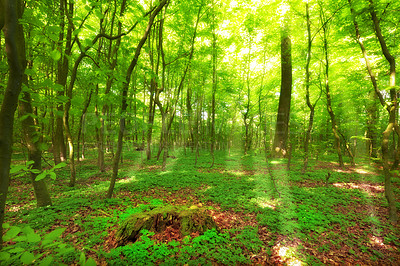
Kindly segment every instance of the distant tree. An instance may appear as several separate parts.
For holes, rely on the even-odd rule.
[[[281,86],[279,100],[279,105],[277,115],[275,134],[272,150],[272,155],[275,157],[283,157],[287,156],[288,150],[288,142],[289,123],[291,102],[292,86],[292,63],[291,40],[289,24],[290,20],[289,15],[289,11],[287,10],[282,19],[281,38]],[[289,5],[284,1],[281,3],[289,9]]]

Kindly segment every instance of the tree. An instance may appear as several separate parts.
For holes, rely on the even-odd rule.
[[[121,112],[120,116],[117,149],[113,162],[113,173],[111,179],[109,188],[107,194],[107,198],[111,198],[112,196],[116,180],[118,174],[118,170],[119,162],[122,151],[123,141],[123,137],[125,129],[125,114],[127,107],[127,95],[132,73],[137,64],[142,48],[146,41],[152,27],[154,20],[157,15],[163,8],[167,4],[167,0],[162,0],[155,9],[151,12],[150,16],[145,32],[140,40],[135,52],[134,56],[128,68],[121,92],[122,97],[121,108]]]
[[[274,141],[272,149],[272,153],[274,157],[283,157],[287,155],[288,151],[287,143],[288,137],[289,128],[290,108],[291,104],[292,82],[292,67],[291,44],[291,40],[289,27],[289,23],[290,19],[288,10],[284,10],[285,13],[282,18],[281,39],[281,85],[279,101],[279,105],[277,114],[277,118]],[[282,4],[285,8],[289,9],[289,7],[285,1],[283,1]]]
[[[361,49],[366,65],[367,70],[371,80],[375,92],[379,99],[381,104],[389,113],[389,121],[383,135],[381,147],[382,147],[382,157],[385,180],[385,196],[388,202],[389,208],[389,218],[393,223],[397,223],[397,209],[392,186],[391,181],[391,175],[389,161],[389,138],[392,133],[400,136],[400,129],[397,122],[396,115],[398,111],[398,107],[395,76],[396,78],[396,70],[395,59],[390,52],[381,31],[380,23],[375,10],[374,1],[369,0],[370,5],[369,10],[374,27],[375,33],[381,47],[384,56],[388,62],[390,67],[389,78],[389,85],[391,102],[387,103],[378,87],[375,75],[373,74],[371,65],[363,41],[362,41],[358,23],[357,23],[354,9],[352,5],[352,1],[348,0],[351,12],[356,35],[356,39]],[[396,154],[396,158],[392,166],[394,169],[396,166],[398,156]]]
[[[22,5],[20,0],[0,0],[0,25],[5,37],[6,49],[9,71],[8,80],[0,112],[0,197],[0,235],[3,235],[3,227],[5,207],[10,179],[9,174],[12,153],[13,135],[14,115],[18,103],[18,99],[23,81],[23,77],[26,66],[25,49],[25,42],[23,29],[22,25],[18,23],[18,18],[22,17]],[[2,238],[0,238],[0,248],[3,246]]]

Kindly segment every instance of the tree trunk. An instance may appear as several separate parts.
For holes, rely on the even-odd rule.
[[[26,66],[25,49],[25,42],[23,28],[18,22],[18,18],[22,16],[22,6],[20,0],[1,0],[0,2],[4,8],[0,12],[0,24],[4,34],[9,71],[8,81],[0,111],[0,199],[0,236],[3,236],[3,226],[5,212],[5,208],[9,184],[9,173],[11,161],[13,138],[14,115],[18,104],[18,99],[23,81],[23,77]],[[0,250],[3,244],[2,237],[0,237]]]
[[[135,54],[130,64],[126,75],[121,94],[122,95],[121,110],[121,116],[119,125],[119,129],[117,149],[115,156],[113,160],[113,174],[111,178],[110,184],[107,195],[107,198],[112,198],[113,191],[118,173],[118,169],[120,157],[122,152],[122,146],[123,136],[125,129],[125,114],[127,107],[127,97],[129,85],[131,79],[131,75],[134,69],[137,64],[140,54],[142,48],[147,39],[156,16],[166,4],[168,0],[162,0],[159,4],[157,8],[151,13],[147,27],[135,51]]]
[[[310,109],[309,120],[308,126],[305,138],[304,147],[304,156],[303,167],[302,172],[305,173],[307,169],[308,165],[309,155],[309,146],[314,119],[315,107],[319,99],[313,104],[311,103],[310,96],[310,73],[309,68],[311,60],[311,54],[312,42],[313,40],[311,34],[311,24],[309,10],[309,5],[307,1],[306,5],[306,9],[307,31],[307,51],[306,66],[305,70],[306,74],[305,78],[306,96],[306,103],[309,109]]]
[[[31,168],[40,171],[42,170],[41,164],[41,160],[40,139],[37,135],[39,134],[36,129],[34,121],[31,115],[33,111],[31,103],[31,97],[29,92],[25,91],[23,94],[22,100],[19,103],[19,112],[21,117],[26,116],[22,121],[22,125],[24,138],[28,151],[28,160],[34,162]],[[31,172],[30,177],[34,188],[34,192],[38,207],[42,207],[52,205],[52,203],[48,189],[44,179],[37,181],[35,180],[38,173]],[[27,80],[25,75],[24,82],[27,85]]]
[[[289,122],[291,101],[292,81],[292,69],[291,46],[291,39],[289,31],[289,18],[285,17],[284,25],[281,31],[281,86],[276,126],[273,148],[272,149],[272,155],[275,157],[285,157],[287,154],[287,145]]]
[[[338,128],[335,115],[332,108],[332,101],[330,92],[329,77],[329,64],[328,41],[328,22],[325,18],[325,15],[321,6],[320,17],[322,26],[323,34],[323,48],[325,59],[325,67],[324,71],[325,79],[325,86],[327,105],[327,110],[329,114],[331,122],[331,126],[332,130],[335,140],[335,148],[338,155],[338,161],[340,167],[344,167],[343,156],[342,156],[340,136],[338,130]]]
[[[80,140],[82,134],[82,157],[83,159],[84,145],[83,139],[84,133],[83,135],[84,128],[85,118],[87,110],[90,104],[93,91],[93,89],[91,88],[87,99],[85,102],[84,107],[81,114],[78,128],[77,145],[77,160],[79,163],[80,157],[80,150],[79,152]]]
[[[389,160],[389,152],[388,148],[390,135],[393,131],[396,132],[397,136],[400,137],[400,130],[396,119],[396,115],[398,112],[398,106],[397,93],[395,88],[396,84],[396,69],[395,58],[391,54],[387,46],[384,38],[381,31],[379,19],[378,19],[374,9],[374,4],[372,0],[369,0],[370,4],[370,12],[372,20],[374,24],[375,33],[379,41],[383,54],[388,62],[390,66],[390,76],[389,81],[391,100],[392,102],[389,108],[389,123],[386,129],[383,133],[382,146],[382,150],[383,164],[385,179],[385,196],[388,202],[389,208],[389,220],[394,223],[396,223],[398,218],[397,213],[396,203],[391,182],[391,177],[392,175],[390,171]],[[399,162],[398,158],[400,157],[396,154],[395,159],[393,163],[392,168],[393,169],[397,168]],[[400,151],[398,148],[397,153],[399,153]]]
[[[215,158],[214,152],[215,148],[215,143],[216,139],[215,134],[215,98],[217,87],[217,49],[216,45],[217,39],[215,32],[215,16],[213,16],[213,31],[212,58],[212,62],[213,66],[212,67],[213,71],[212,76],[212,91],[211,112],[211,140],[210,151],[212,159],[212,163],[210,167],[211,168],[214,166]]]
[[[65,18],[69,11],[67,7],[67,0],[60,0],[60,31],[58,47],[59,51],[61,52],[63,48],[63,44],[65,41],[64,57],[63,55],[57,64],[57,84],[61,85],[62,89],[57,92],[57,96],[60,97],[64,96],[64,92],[67,81],[69,64],[69,58],[71,54],[72,44],[72,28],[70,24],[68,24],[67,31],[66,39],[64,39]],[[54,137],[53,142],[53,149],[54,159],[56,164],[61,161],[65,161],[67,156],[66,153],[63,118],[62,114],[64,113],[63,103],[58,103],[56,109],[56,128]]]

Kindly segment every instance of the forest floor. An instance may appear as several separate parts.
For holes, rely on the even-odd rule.
[[[195,166],[195,155],[189,151],[172,151],[173,156],[169,158],[166,171],[162,171],[160,163],[154,160],[146,162],[144,153],[135,151],[125,153],[112,199],[105,199],[110,177],[110,164],[106,173],[98,172],[94,157],[95,153],[79,163],[77,184],[74,188],[68,187],[69,175],[68,167],[56,170],[57,179],[46,179],[53,199],[53,206],[36,209],[32,187],[27,176],[12,177],[7,206],[4,237],[5,247],[0,253],[0,265],[30,263],[42,265],[96,265],[165,265],[255,265],[259,264],[286,265],[320,264],[383,265],[396,265],[400,260],[400,227],[389,223],[387,217],[387,205],[384,195],[383,178],[379,168],[366,162],[342,169],[329,156],[318,162],[312,159],[307,173],[301,174],[302,160],[294,157],[289,171],[286,160],[270,160],[268,166],[262,155],[247,155],[237,152],[217,151],[214,167],[210,169],[211,159],[207,151],[201,153]],[[119,224],[132,214],[145,211],[157,206],[184,205],[205,207],[218,225],[218,230],[209,230],[204,235],[194,234],[184,237],[175,229],[169,228],[163,233],[144,232],[141,238],[133,244],[117,247],[115,234]],[[400,179],[396,172],[393,181],[398,208],[400,208]],[[15,157],[13,163],[23,163],[22,158]]]

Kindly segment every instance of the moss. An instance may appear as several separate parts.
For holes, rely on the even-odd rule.
[[[140,231],[144,229],[159,233],[164,231],[167,227],[171,226],[175,228],[179,228],[183,236],[189,235],[195,232],[202,234],[208,229],[217,228],[217,227],[212,217],[208,215],[208,214],[204,208],[199,208],[195,206],[190,207],[186,206],[175,206],[169,205],[156,208],[145,212],[133,214],[126,220],[121,225],[116,235],[119,245],[123,245],[129,241],[134,242],[140,237]]]

